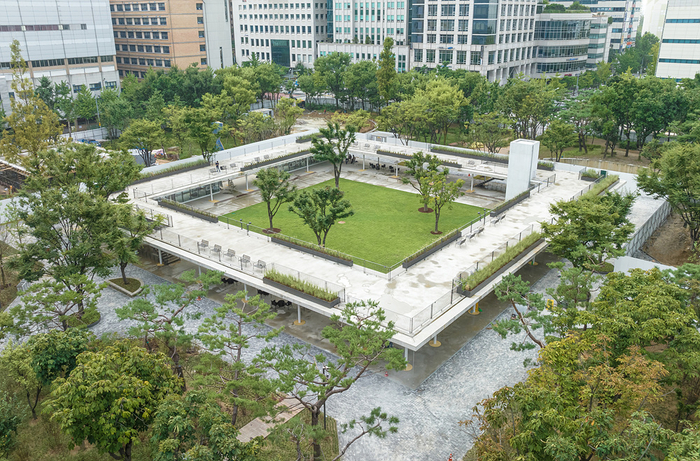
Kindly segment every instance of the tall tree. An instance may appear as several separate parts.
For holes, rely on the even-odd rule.
[[[403,184],[410,184],[420,195],[423,205],[419,210],[424,213],[432,212],[428,205],[431,199],[430,194],[430,184],[422,179],[430,176],[432,172],[437,172],[441,163],[437,156],[432,154],[424,154],[421,150],[413,155],[411,159],[406,162],[407,174],[413,178],[403,177],[402,180]],[[448,169],[443,169],[439,174],[447,175]]]
[[[144,119],[138,119],[131,122],[129,126],[120,136],[120,143],[123,149],[136,149],[144,163],[145,167],[153,166],[152,151],[162,147],[164,137],[164,133],[160,123]]]
[[[277,232],[273,225],[273,218],[279,210],[282,205],[293,200],[296,190],[296,186],[289,183],[290,173],[286,171],[279,170],[275,168],[268,168],[257,171],[256,178],[252,184],[259,188],[262,200],[266,203],[269,222],[269,232]]]
[[[315,71],[314,75],[323,83],[334,96],[336,108],[339,108],[339,102],[345,98],[345,74],[350,64],[351,59],[350,55],[346,53],[333,52],[315,59],[314,65]]]
[[[198,384],[215,389],[217,398],[224,398],[231,407],[231,425],[236,424],[240,405],[258,415],[262,415],[270,412],[276,401],[271,397],[274,390],[267,379],[255,367],[247,365],[243,360],[243,350],[249,348],[251,340],[262,340],[267,341],[279,335],[282,329],[270,329],[264,323],[275,318],[276,314],[270,310],[270,306],[260,299],[260,295],[250,298],[246,292],[240,292],[234,295],[227,295],[225,303],[215,309],[214,314],[204,320],[199,328],[198,338],[208,350],[223,360],[213,361],[203,358],[202,371],[198,376]]]
[[[392,50],[394,44],[394,40],[387,36],[384,40],[382,52],[380,53],[376,75],[376,79],[378,84],[378,90],[380,95],[383,100],[384,104],[388,104],[395,97],[396,65],[396,57]]]
[[[429,171],[426,176],[421,179],[422,187],[425,188],[430,199],[429,204],[433,208],[435,219],[435,226],[433,234],[438,234],[442,233],[438,228],[440,218],[443,208],[451,206],[455,199],[464,194],[460,190],[464,184],[464,180],[448,181],[447,176],[449,172],[445,168],[443,172],[433,171]]]
[[[339,220],[354,215],[350,202],[343,198],[344,193],[336,188],[326,187],[322,189],[304,190],[297,194],[292,204],[289,208],[290,212],[297,214],[312,231],[316,237],[319,246],[325,247],[326,239],[331,227]]]
[[[139,262],[138,251],[146,237],[152,233],[156,228],[162,224],[164,219],[161,215],[156,215],[154,220],[148,220],[143,210],[135,210],[129,205],[124,204],[116,207],[115,211],[114,228],[113,227],[114,234],[109,239],[107,244],[120,268],[123,283],[126,285],[127,281],[125,270],[128,264],[133,264]]]
[[[510,121],[495,111],[487,114],[475,114],[472,122],[466,122],[465,127],[467,132],[466,137],[473,148],[491,153],[498,153],[500,149],[506,146],[512,133],[509,127]]]
[[[354,110],[356,101],[360,101],[363,109],[374,107],[378,107],[380,103],[380,98],[378,90],[377,73],[377,62],[365,60],[351,64],[348,69],[345,75],[345,79],[351,110]]]
[[[53,85],[51,81],[48,77],[44,76],[39,79],[39,84],[36,88],[35,91],[37,95],[46,105],[49,109],[54,110],[55,108],[55,90]]]
[[[535,79],[527,80],[519,77],[509,80],[498,100],[498,107],[505,117],[512,121],[516,137],[520,137],[528,139],[535,139],[554,111],[555,107],[555,102],[559,97],[560,90],[553,85],[549,85],[545,79]]]
[[[37,420],[37,408],[43,387],[42,381],[37,376],[32,365],[32,354],[31,350],[27,344],[16,344],[10,341],[0,353],[0,371],[4,379],[8,380],[11,388],[24,397],[32,415],[33,419]]]
[[[7,160],[26,167],[31,162],[35,161],[35,157],[38,153],[57,141],[58,136],[62,133],[58,117],[35,92],[31,79],[26,76],[27,65],[21,55],[20,44],[15,39],[10,46],[11,56],[12,78],[11,87],[15,97],[10,99],[11,113],[4,118],[9,130],[5,131],[0,141],[0,152]]]
[[[322,410],[326,401],[333,396],[346,391],[376,363],[385,362],[388,369],[405,369],[406,363],[399,350],[388,346],[395,332],[393,322],[386,322],[384,311],[373,301],[358,303],[348,303],[339,315],[335,313],[331,318],[332,324],[323,329],[322,336],[337,348],[335,360],[329,360],[326,355],[314,353],[309,345],[297,343],[290,345],[266,347],[255,361],[258,365],[275,373],[276,377],[275,381],[280,391],[295,399],[311,413],[311,435],[314,452],[313,460],[322,460],[319,442],[322,434],[318,427]]]
[[[299,117],[303,114],[304,110],[297,106],[297,100],[289,98],[283,98],[277,105],[275,110],[278,121],[281,130],[284,135],[290,134],[292,128]]]
[[[575,201],[554,203],[550,207],[550,212],[557,218],[553,223],[541,222],[542,231],[549,243],[550,250],[555,254],[570,260],[575,267],[600,268],[608,258],[624,254],[624,244],[628,241],[634,230],[634,225],[627,219],[635,196],[630,194],[610,193],[604,196],[585,197]]]
[[[115,139],[119,136],[120,132],[124,131],[133,115],[133,109],[128,100],[124,97],[115,89],[109,88],[106,88],[101,91],[99,103],[100,115],[102,126],[107,128],[111,139]]]
[[[548,148],[556,161],[559,162],[563,155],[564,150],[575,145],[577,138],[573,126],[559,120],[554,120],[549,124],[541,137],[541,141],[544,146]]]
[[[69,131],[69,136],[72,137],[72,123],[76,118],[76,108],[75,101],[72,97],[72,91],[70,86],[66,81],[62,81],[59,83],[55,84],[55,109],[60,119],[65,121]]]
[[[215,127],[214,123],[219,118],[220,112],[209,110],[206,108],[202,107],[200,108],[188,108],[186,111],[185,120],[188,130],[188,135],[200,148],[201,153],[204,159],[211,164],[214,154],[213,150],[218,136],[214,133]]]
[[[95,445],[99,453],[106,453],[118,460],[131,461],[133,445],[139,443],[141,434],[148,429],[161,402],[169,395],[177,393],[182,381],[172,374],[166,357],[161,353],[150,353],[125,341],[120,341],[97,352],[86,352],[78,356],[76,370],[65,379],[61,378],[56,380],[48,406],[52,412],[52,418],[58,422],[62,430],[71,437],[73,445],[81,445],[85,440]]]
[[[666,199],[674,211],[679,214],[689,231],[693,248],[700,237],[700,185],[697,180],[700,170],[700,145],[675,143],[666,148],[661,157],[653,160],[650,168],[644,168],[639,171],[637,181],[640,188],[647,193],[657,197]]]
[[[76,116],[84,119],[88,121],[93,120],[97,115],[97,105],[95,97],[86,85],[82,85],[75,100],[75,106]]]
[[[56,378],[67,378],[77,365],[77,357],[83,352],[87,350],[91,342],[95,340],[95,335],[84,329],[73,328],[66,331],[53,330],[47,333],[38,334],[31,337],[27,344],[31,351],[31,364],[38,380],[45,386],[49,387]]]
[[[180,359],[180,351],[191,343],[194,333],[185,325],[185,321],[199,318],[200,312],[192,311],[191,306],[199,299],[207,295],[209,288],[221,283],[221,272],[211,271],[195,276],[194,271],[187,271],[180,276],[181,283],[157,285],[152,286],[145,290],[141,296],[124,306],[116,309],[115,312],[120,320],[130,319],[137,323],[128,330],[129,335],[135,338],[143,338],[145,347],[150,351],[155,347],[150,341],[154,338],[166,346],[175,372],[184,381],[184,376]],[[153,292],[153,296],[148,295]]]
[[[355,142],[357,127],[349,125],[345,128],[341,128],[338,122],[327,122],[327,127],[319,129],[319,131],[323,138],[317,137],[312,138],[312,144],[311,151],[317,160],[322,161],[328,161],[333,167],[336,189],[339,189],[339,181],[343,163],[347,158],[350,145]]]

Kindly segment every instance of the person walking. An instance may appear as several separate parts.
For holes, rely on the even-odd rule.
[[[215,164],[217,172],[220,171],[220,167],[218,159]]]

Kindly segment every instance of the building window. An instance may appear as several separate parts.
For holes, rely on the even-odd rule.
[[[203,24],[203,17],[197,17],[197,24]]]
[[[437,16],[437,5],[428,5],[428,16]]]
[[[206,65],[207,63],[207,59],[205,58],[201,58],[200,63],[201,61],[201,65]]]
[[[89,89],[92,91],[97,91],[101,90],[101,83],[97,82],[99,83],[93,83],[89,84]]]
[[[205,31],[200,31],[202,30],[198,31],[199,37],[199,38],[203,38],[205,37],[204,32]]]
[[[440,37],[440,43],[443,44],[450,44],[454,43],[454,36],[449,34],[441,34]]]
[[[428,49],[430,50],[426,50],[426,62],[430,63],[434,63],[435,61],[435,50],[432,50]]]
[[[196,3],[196,10],[203,10],[203,4],[201,3]]]
[[[87,30],[87,24],[81,24],[81,30]]]
[[[466,64],[467,58],[467,51],[457,51],[456,64]]]
[[[160,17],[160,25],[167,25],[167,18],[165,17]]]
[[[113,62],[114,56],[100,56],[100,61],[103,62]]]
[[[199,48],[200,50],[200,52],[202,52],[206,51],[206,45],[204,44],[200,44]]]
[[[165,3],[158,3],[158,7],[159,11],[165,11]]]

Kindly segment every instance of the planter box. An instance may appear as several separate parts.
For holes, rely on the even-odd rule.
[[[437,148],[431,148],[431,152],[444,154],[456,156],[464,158],[480,160],[485,161],[490,161],[494,162],[508,164],[508,158],[496,157],[492,157],[484,155],[472,154],[468,152],[460,152]]]
[[[503,213],[514,206],[530,197],[530,193],[515,198],[507,202],[501,207],[497,209],[490,212],[490,217],[495,217]]]
[[[263,278],[263,283],[274,287],[282,290],[306,300],[313,302],[327,308],[332,308],[340,303],[340,298],[336,298],[331,301],[326,301],[298,290],[292,288],[270,279],[266,278]]]
[[[114,283],[109,280],[107,282],[109,287],[110,287],[130,297],[134,297],[138,295],[142,292],[144,288],[144,284],[142,280],[138,279],[135,279],[140,282],[140,286],[135,292],[131,292],[118,285]]]
[[[301,136],[296,138],[295,141],[296,143],[301,144],[308,142],[311,142],[313,138],[318,137],[322,137],[320,134],[316,136]]]
[[[470,297],[479,291],[479,290],[493,281],[520,260],[522,255],[527,253],[545,241],[545,239],[540,239],[525,249],[518,255],[503,266],[491,276],[489,277],[474,288],[470,290],[463,290],[461,283],[457,287],[457,293],[466,297]]]
[[[381,155],[407,160],[411,160],[413,156],[401,154],[388,151],[379,149],[377,151],[377,155]],[[461,168],[462,165],[454,162],[441,161],[441,165],[451,167],[457,168]]]
[[[249,165],[243,166],[240,171],[247,171],[253,169],[262,167],[268,165],[278,163],[284,161],[289,160],[309,154],[311,150],[306,150],[289,155],[266,160]]]
[[[196,212],[196,211],[178,207],[169,203],[161,201],[158,201],[159,206],[180,212],[194,217],[199,218],[212,223],[216,223],[220,220],[216,217],[213,217]]]
[[[537,167],[537,169],[541,170],[550,171],[554,171],[554,165],[550,166],[547,166],[538,164]]]
[[[583,174],[580,178],[581,180],[589,182],[594,182],[598,180],[600,178],[598,177],[593,177],[583,176]]]
[[[620,180],[618,179],[612,183],[606,188],[602,191],[601,191],[599,195],[603,194],[620,182]]]
[[[174,171],[170,171],[162,173],[157,173],[150,176],[146,178],[142,178],[135,181],[130,184],[135,185],[141,183],[147,182],[153,180],[162,178],[178,174],[191,171],[202,168],[206,168],[210,166],[206,164],[198,164],[189,167],[185,167]]]
[[[276,238],[273,236],[271,236],[271,241],[278,244],[322,258],[347,266],[351,267],[354,265],[354,261],[341,258],[325,253],[321,251],[317,250],[293,243],[283,239]]]
[[[448,245],[456,240],[462,236],[461,232],[457,232],[455,235],[436,245],[422,253],[414,258],[409,260],[405,260],[402,264],[402,268],[408,268],[414,265],[436,252]]]

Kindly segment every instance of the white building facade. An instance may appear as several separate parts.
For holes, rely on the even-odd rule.
[[[647,33],[651,33],[660,38],[663,32],[664,23],[667,5],[668,5],[668,0],[645,0],[642,6],[642,34]]]
[[[318,55],[318,43],[326,40],[332,35],[329,16],[334,8],[322,0],[289,3],[288,0],[236,0],[233,4],[233,31],[235,39],[236,62],[240,65],[250,60],[253,54],[262,62],[274,62],[285,67],[295,67],[299,64],[313,68],[313,62]],[[283,1],[287,3],[277,3]]]
[[[696,74],[700,72],[700,3],[696,0],[668,0],[664,26],[662,34],[656,76],[662,78],[668,78],[678,80],[685,78],[694,78]]]
[[[56,83],[66,81],[76,94],[84,84],[96,95],[105,87],[118,87],[119,80],[115,62],[115,47],[108,0],[0,0],[0,101],[6,112],[10,112],[10,99],[13,95],[10,85],[12,75],[10,45],[14,39],[19,41],[22,54],[29,68],[28,75],[36,85],[43,76]]]

